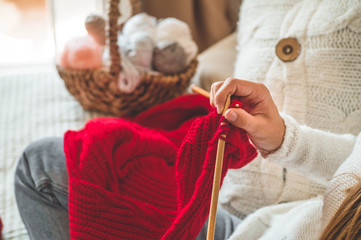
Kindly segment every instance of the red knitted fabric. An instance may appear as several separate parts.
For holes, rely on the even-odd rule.
[[[1,218],[0,219],[0,240],[2,239],[2,232],[3,224]]]
[[[244,166],[256,156],[256,152],[243,131],[231,126],[219,128],[220,118],[214,111],[204,117],[198,117],[209,111],[208,100],[200,96],[190,95],[173,100],[160,106],[149,110],[133,120],[133,122],[112,118],[103,118],[95,119],[87,123],[84,129],[77,132],[69,131],[65,134],[64,147],[69,175],[69,209],[70,231],[71,239],[195,239],[208,217],[218,136],[221,132],[228,131],[222,176],[222,180],[228,168]]]

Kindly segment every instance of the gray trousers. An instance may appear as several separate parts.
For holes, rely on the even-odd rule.
[[[63,148],[63,138],[46,138],[31,143],[25,150],[20,158],[15,175],[15,195],[20,214],[31,239],[38,240],[63,240],[70,239],[69,229],[68,208],[68,176]],[[227,239],[232,233],[241,220],[222,209],[218,208],[216,223],[215,240]],[[207,229],[207,222],[196,239],[199,240],[206,239]]]

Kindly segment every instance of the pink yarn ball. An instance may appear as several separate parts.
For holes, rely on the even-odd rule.
[[[67,42],[63,51],[60,57],[60,66],[66,68],[82,70],[87,69],[91,69],[98,68],[102,67],[103,63],[102,61],[103,47],[96,42],[92,37],[88,36],[77,37],[73,38]]]

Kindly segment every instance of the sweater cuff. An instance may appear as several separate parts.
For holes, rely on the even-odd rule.
[[[297,132],[299,131],[298,124],[295,119],[288,115],[283,113],[280,113],[280,114],[284,121],[285,127],[285,133],[284,137],[283,142],[280,148],[266,156],[265,159],[272,161],[276,163],[282,160],[284,161],[292,152],[294,147],[295,147],[297,140]]]

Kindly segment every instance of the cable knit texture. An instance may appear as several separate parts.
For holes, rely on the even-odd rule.
[[[243,0],[241,9],[237,32],[238,42],[237,46],[238,52],[234,76],[243,79],[263,83],[269,88],[279,110],[297,120],[298,124],[304,124],[312,128],[324,131],[319,136],[325,142],[329,141],[333,145],[338,140],[333,138],[335,133],[348,133],[356,135],[361,131],[361,40],[361,1],[313,0]],[[221,204],[234,214],[243,218],[261,207],[284,202],[308,199],[324,193],[327,179],[317,180],[304,177],[305,172],[295,172],[280,165],[277,158],[267,162],[259,156],[256,160],[242,169],[229,171],[226,176],[220,197]],[[301,46],[300,54],[294,62],[284,62],[278,58],[275,51],[278,41],[289,37],[296,38]],[[340,159],[344,161],[350,149],[332,148],[325,146],[321,155],[304,155],[303,158]],[[335,155],[335,149],[341,149]],[[333,163],[332,170],[337,166]],[[332,171],[326,173],[332,176]]]
[[[69,212],[71,239],[195,239],[208,217],[218,139],[220,134],[227,132],[225,155],[222,174],[222,179],[229,168],[242,167],[253,159],[257,154],[244,131],[230,125],[220,128],[221,117],[213,109],[207,116],[199,117],[210,110],[208,100],[203,97],[191,95],[179,98],[147,111],[131,121],[113,118],[98,118],[87,123],[84,129],[77,131],[69,131],[65,134],[64,147],[69,175]]]
[[[340,173],[347,173],[351,168],[347,169],[339,166],[348,162],[349,166],[358,163],[352,172],[359,171],[359,155],[349,153],[360,151],[360,146],[354,142],[361,129],[361,1],[357,0],[338,1],[334,0],[243,0],[237,32],[238,42],[237,46],[238,52],[234,76],[243,79],[264,83],[269,89],[273,98],[285,121],[287,127],[283,147],[266,159],[257,158],[244,168],[228,171],[221,190],[220,201],[222,205],[234,214],[243,217],[248,216],[231,239],[316,239],[322,228],[326,224],[344,198],[343,187],[335,189],[337,185],[346,186],[355,181],[340,177],[332,178]],[[296,61],[284,62],[276,56],[276,45],[281,40],[289,37],[296,38],[302,47]],[[324,199],[317,196],[326,194]]]
[[[266,159],[272,161],[282,159],[280,163],[300,173],[304,172],[308,172],[308,176],[327,182],[327,188],[323,196],[319,196],[305,200],[291,202],[272,205],[261,208],[248,216],[237,228],[230,238],[232,240],[248,240],[301,239],[299,240],[318,239],[323,229],[329,222],[332,217],[336,212],[345,198],[348,188],[355,184],[361,176],[361,133],[357,138],[349,134],[335,134],[328,138],[330,145],[322,135],[322,132],[305,126],[298,126],[295,120],[284,115],[286,127],[286,132],[285,141],[280,149],[271,155]],[[298,159],[302,154],[322,156],[324,149],[328,147],[333,149],[333,153],[339,152],[336,157],[329,155],[329,162],[327,158],[303,157]],[[340,144],[336,144],[332,138],[336,138]],[[309,128],[304,132],[300,129]],[[343,154],[343,158],[336,158]]]

